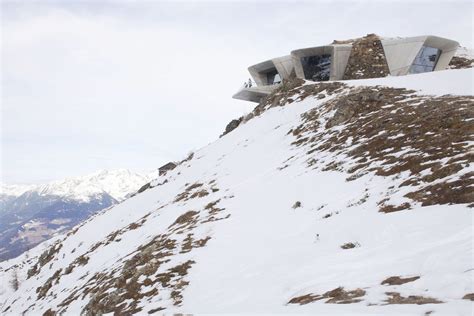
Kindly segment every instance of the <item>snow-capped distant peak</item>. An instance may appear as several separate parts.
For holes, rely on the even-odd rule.
[[[125,199],[130,194],[136,191],[149,180],[147,176],[132,172],[126,169],[118,169],[114,170],[100,170],[84,176],[71,177],[61,180],[54,181],[43,185],[31,185],[27,186],[19,185],[2,185],[0,192],[9,195],[18,196],[28,191],[33,191],[40,195],[50,195],[66,197],[71,199],[88,202],[91,197],[104,194],[108,194],[118,201]]]
[[[37,187],[37,185],[32,185],[16,184],[10,185],[4,184],[0,184],[0,195],[14,196],[15,197],[22,195],[24,193]]]
[[[99,187],[117,200],[122,200],[131,193],[137,190],[148,181],[148,177],[131,171],[127,169],[117,169],[115,170],[100,170],[87,176],[83,177],[84,182],[90,183]]]

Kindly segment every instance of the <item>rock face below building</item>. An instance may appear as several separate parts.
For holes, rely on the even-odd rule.
[[[225,129],[225,130],[222,135],[219,136],[221,137],[229,133],[239,126],[243,119],[243,117],[239,117],[241,118],[235,119],[233,120],[228,123]]]
[[[169,170],[173,170],[177,165],[176,163],[172,162],[168,162],[168,163],[164,165],[159,168],[159,175],[162,176],[166,174]]]
[[[354,40],[350,56],[344,74],[343,80],[376,78],[384,77],[390,74],[389,68],[386,59],[380,38],[374,34],[368,34],[367,36]]]

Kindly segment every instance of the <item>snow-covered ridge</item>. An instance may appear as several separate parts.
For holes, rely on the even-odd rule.
[[[390,87],[412,89],[417,91],[418,93],[432,95],[445,95],[449,94],[454,95],[472,95],[474,91],[473,78],[473,74],[472,69],[458,69],[454,70],[446,70],[401,76],[394,77],[390,76],[382,78],[359,80],[355,80],[339,81],[354,86],[369,86],[378,85]]]
[[[4,184],[0,184],[0,196],[3,195],[15,197],[19,196],[26,192],[34,189],[38,187],[38,185],[28,185],[16,184],[10,185]]]
[[[138,174],[126,169],[118,169],[114,170],[102,170],[83,176],[72,177],[61,180],[54,181],[43,185],[2,185],[0,194],[18,196],[28,191],[35,192],[42,196],[49,195],[59,196],[80,201],[87,201],[94,196],[106,193],[110,195],[119,202],[125,199],[129,194],[133,193],[150,180],[150,176]]]

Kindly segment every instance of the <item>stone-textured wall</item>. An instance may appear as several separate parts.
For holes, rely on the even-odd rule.
[[[390,74],[390,73],[380,38],[374,34],[368,34],[367,36],[354,40],[353,45],[343,78],[342,80],[375,78],[380,77],[384,77]]]

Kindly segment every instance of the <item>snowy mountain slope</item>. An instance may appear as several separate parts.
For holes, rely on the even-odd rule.
[[[353,86],[364,86],[377,85],[382,83],[388,86],[398,88],[406,88],[414,90],[421,94],[438,95],[443,95],[447,94],[454,95],[472,95],[473,92],[474,80],[471,69],[461,69],[457,70],[447,70],[436,72],[437,77],[431,73],[423,73],[414,75],[389,77],[383,79],[382,82],[380,78],[376,79],[354,80],[342,81],[346,84]],[[443,78],[443,80],[439,80],[439,76]]]
[[[20,186],[16,185],[2,185],[2,191],[5,197],[0,208],[0,260],[12,258],[56,234],[66,231],[86,219],[97,211],[110,206],[124,199],[129,195],[136,192],[141,186],[151,180],[147,177],[123,169],[108,171],[103,170],[84,176],[70,178],[41,185]]]
[[[472,313],[473,244],[472,216],[473,196],[473,99],[471,87],[466,87],[455,96],[446,96],[444,91],[436,92],[448,80],[459,80],[473,70],[454,70],[404,77],[405,89],[376,86],[393,83],[392,79],[360,80],[357,84],[293,82],[287,84],[245,118],[245,123],[210,145],[198,151],[163,178],[152,182],[153,187],[92,217],[52,245],[41,245],[21,257],[0,263],[0,307],[4,314],[53,314],[59,312],[74,314],[185,312],[190,313],[226,312],[392,314],[420,315],[431,312],[437,315],[468,315]],[[16,291],[7,284],[18,274],[19,287]],[[414,91],[419,89],[436,94],[431,96]]]

